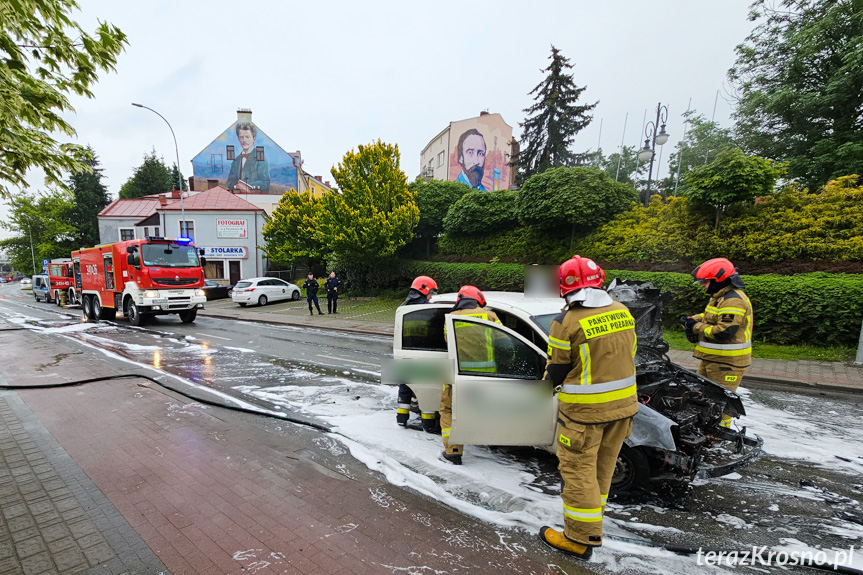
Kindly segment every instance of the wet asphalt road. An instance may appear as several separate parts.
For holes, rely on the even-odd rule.
[[[762,414],[777,428],[784,425],[783,417],[795,423],[787,432],[779,429],[774,443],[788,442],[788,449],[765,453],[756,463],[729,477],[698,481],[684,493],[677,486],[658,484],[656,492],[635,500],[615,500],[609,507],[608,516],[616,519],[634,539],[645,539],[679,545],[745,549],[754,545],[847,549],[859,545],[863,534],[863,448],[848,431],[862,428],[863,398],[850,394],[808,395],[780,391],[750,390],[747,401],[757,403]],[[386,338],[204,318],[189,326],[168,315],[143,328],[134,328],[122,319],[67,336],[138,362],[270,407],[265,401],[254,399],[236,390],[239,385],[273,389],[285,385],[320,385],[321,378],[372,384],[378,382],[381,363],[391,352],[391,340]],[[71,325],[81,321],[79,311],[18,298],[18,286],[1,286],[0,317],[27,316],[30,323],[45,327]],[[537,480],[531,488],[553,493],[557,490],[554,457],[539,450],[501,450],[499,456],[535,473]],[[794,442],[783,438],[783,433],[806,433],[809,447],[796,454]],[[816,464],[818,450],[823,451],[823,464]],[[810,572],[797,567],[783,572]]]

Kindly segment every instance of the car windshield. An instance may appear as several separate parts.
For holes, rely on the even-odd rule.
[[[143,244],[141,247],[143,264],[147,266],[180,268],[187,267],[200,267],[196,249],[191,246],[186,246],[175,244]]]
[[[241,281],[236,284],[235,288],[242,289],[248,287],[252,285],[252,282],[246,281]]]
[[[532,321],[537,325],[547,334],[551,333],[550,332],[551,323],[558,314],[544,314],[544,315],[531,316]]]

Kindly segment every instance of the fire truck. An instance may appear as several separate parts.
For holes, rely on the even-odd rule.
[[[205,301],[203,266],[205,262],[190,240],[148,237],[79,250],[72,253],[75,278],[84,316],[93,321],[114,319],[119,311],[135,326],[145,325],[150,318],[157,315],[178,314],[183,323],[195,322],[198,309],[203,309]]]
[[[68,259],[55,260],[48,264],[48,272],[50,287],[49,294],[45,301],[52,302],[59,306],[61,305],[61,294],[65,294],[67,304],[72,305],[78,303],[76,295],[74,274],[72,259]]]

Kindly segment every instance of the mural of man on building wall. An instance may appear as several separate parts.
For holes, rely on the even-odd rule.
[[[256,148],[255,143],[257,136],[257,129],[253,123],[237,123],[235,130],[242,152],[234,158],[227,180],[227,189],[245,192],[259,190],[263,193],[268,193],[270,188],[270,169],[262,147]]]
[[[477,190],[486,191],[482,184],[486,154],[486,145],[484,137],[477,129],[472,128],[466,131],[459,137],[457,149],[458,162],[462,170],[456,181],[466,184]]]

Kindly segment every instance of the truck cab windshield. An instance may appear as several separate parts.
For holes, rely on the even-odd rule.
[[[141,247],[141,258],[145,266],[181,268],[192,267],[199,267],[200,265],[196,249],[194,247],[174,244],[143,244]]]

